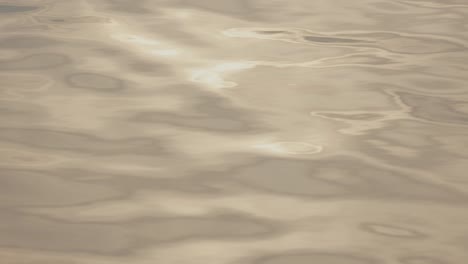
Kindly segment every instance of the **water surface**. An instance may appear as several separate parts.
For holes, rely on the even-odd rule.
[[[465,264],[468,260],[468,28],[468,2],[464,0],[338,0],[318,1],[296,0],[1,0],[0,11],[0,264],[403,264]]]

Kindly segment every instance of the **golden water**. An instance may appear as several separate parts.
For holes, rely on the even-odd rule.
[[[0,0],[0,264],[467,264],[468,256],[468,0],[65,0]]]

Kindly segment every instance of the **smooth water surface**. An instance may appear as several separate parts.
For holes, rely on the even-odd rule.
[[[0,0],[0,264],[468,264],[468,0],[65,0]]]

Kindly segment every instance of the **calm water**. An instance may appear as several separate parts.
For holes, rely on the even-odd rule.
[[[0,0],[0,264],[467,264],[468,256],[468,0],[118,0]]]

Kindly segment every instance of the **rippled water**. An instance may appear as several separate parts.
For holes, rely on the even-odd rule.
[[[0,264],[448,264],[468,264],[468,0],[459,0],[133,0],[1,0],[0,9]]]

